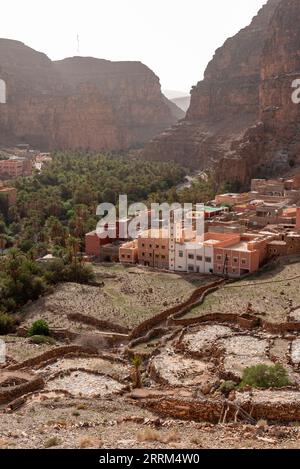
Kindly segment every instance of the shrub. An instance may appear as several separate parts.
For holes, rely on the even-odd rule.
[[[0,335],[4,335],[14,331],[16,321],[11,315],[4,313],[0,313]]]
[[[48,439],[44,444],[44,448],[50,448],[56,446],[58,446],[60,443],[60,441],[58,437],[52,437]]]
[[[145,428],[137,433],[137,440],[140,442],[149,442],[156,441],[160,442],[162,439],[162,438],[159,432],[156,430],[149,428]]]
[[[50,334],[48,323],[44,320],[41,319],[34,322],[31,326],[28,332],[28,336],[30,337],[35,336],[49,336]]]
[[[219,391],[226,396],[228,396],[236,387],[236,383],[232,381],[226,381],[222,383],[219,388]]]
[[[275,366],[268,366],[263,364],[247,368],[244,370],[241,383],[240,382],[239,388],[242,389],[246,386],[250,386],[254,388],[281,388],[286,386],[291,385],[287,372],[284,367],[280,364],[276,364]]]
[[[30,342],[35,343],[33,344],[39,345],[46,344],[53,345],[56,343],[55,339],[52,338],[48,336],[40,335],[35,335],[30,337]]]

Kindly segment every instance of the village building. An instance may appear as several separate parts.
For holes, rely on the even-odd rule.
[[[137,264],[138,262],[138,240],[134,240],[128,242],[121,245],[119,249],[119,259],[121,263],[128,264]]]
[[[104,246],[109,245],[115,242],[127,239],[127,235],[128,225],[131,219],[118,219],[115,225],[111,225],[107,224],[102,229],[94,230],[90,232],[85,235],[85,252],[87,256],[97,258],[95,259],[101,260],[105,257],[109,258],[110,257],[114,259],[114,261],[119,259],[119,244],[117,249],[118,253],[116,256],[116,247],[111,248],[111,253],[106,252],[107,250],[103,252]]]
[[[169,229],[152,229],[146,231],[142,233],[138,239],[138,263],[141,265],[161,269],[169,270]]]
[[[0,182],[0,198],[1,196],[4,197],[6,199],[8,207],[15,205],[17,200],[17,192],[16,188],[10,187],[5,187],[3,183]]]
[[[8,159],[4,160],[0,160],[0,177],[14,178],[31,176],[33,168],[32,162],[33,161],[29,158],[14,156]]]
[[[232,207],[236,205],[241,204],[247,203],[250,199],[249,194],[247,193],[227,193],[225,194],[221,194],[216,196],[215,201],[216,205],[221,205],[219,206],[226,205]]]
[[[193,272],[207,274],[214,274],[214,255],[216,246],[221,245],[226,245],[234,242],[238,240],[239,236],[234,234],[210,233],[205,233],[203,236],[190,241],[175,242],[175,260],[174,265],[170,265],[170,270],[174,270],[180,272]]]

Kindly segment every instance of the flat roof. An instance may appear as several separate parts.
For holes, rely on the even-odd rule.
[[[229,246],[228,249],[235,251],[239,251],[250,252],[248,248],[248,242],[244,241],[239,241],[241,242],[234,244],[236,245]],[[224,249],[226,249],[225,247]]]
[[[205,206],[204,209],[205,212],[210,212],[210,213],[224,210],[224,207],[217,207]]]

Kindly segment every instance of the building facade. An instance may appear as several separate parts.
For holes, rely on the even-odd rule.
[[[138,263],[141,265],[150,267],[154,268],[163,269],[169,270],[169,244],[170,240],[169,235],[169,231],[162,229],[152,229],[154,230],[149,230],[141,234],[137,241],[138,243]]]
[[[9,159],[0,161],[0,176],[9,178],[26,177],[32,175],[32,171],[33,167],[31,158],[17,157],[12,157]]]

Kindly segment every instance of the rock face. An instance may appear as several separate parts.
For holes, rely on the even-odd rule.
[[[149,68],[139,62],[113,62],[91,58],[74,57],[53,63],[47,56],[31,49],[20,42],[0,39],[0,79],[5,80],[7,96],[6,104],[0,104],[0,143],[18,143],[25,142],[45,150],[62,149],[120,150],[144,143],[169,126],[174,123],[185,114],[162,95],[159,80]]]
[[[251,177],[283,172],[300,162],[300,140],[299,136],[300,114],[300,106],[292,102],[292,81],[300,76],[300,0],[269,0],[252,21],[250,25],[228,40],[216,53],[206,70],[204,79],[192,89],[191,104],[185,119],[150,142],[146,147],[144,154],[146,158],[161,160],[174,160],[187,164],[193,168],[204,169],[210,166],[215,166],[217,182],[236,181],[246,185]]]

